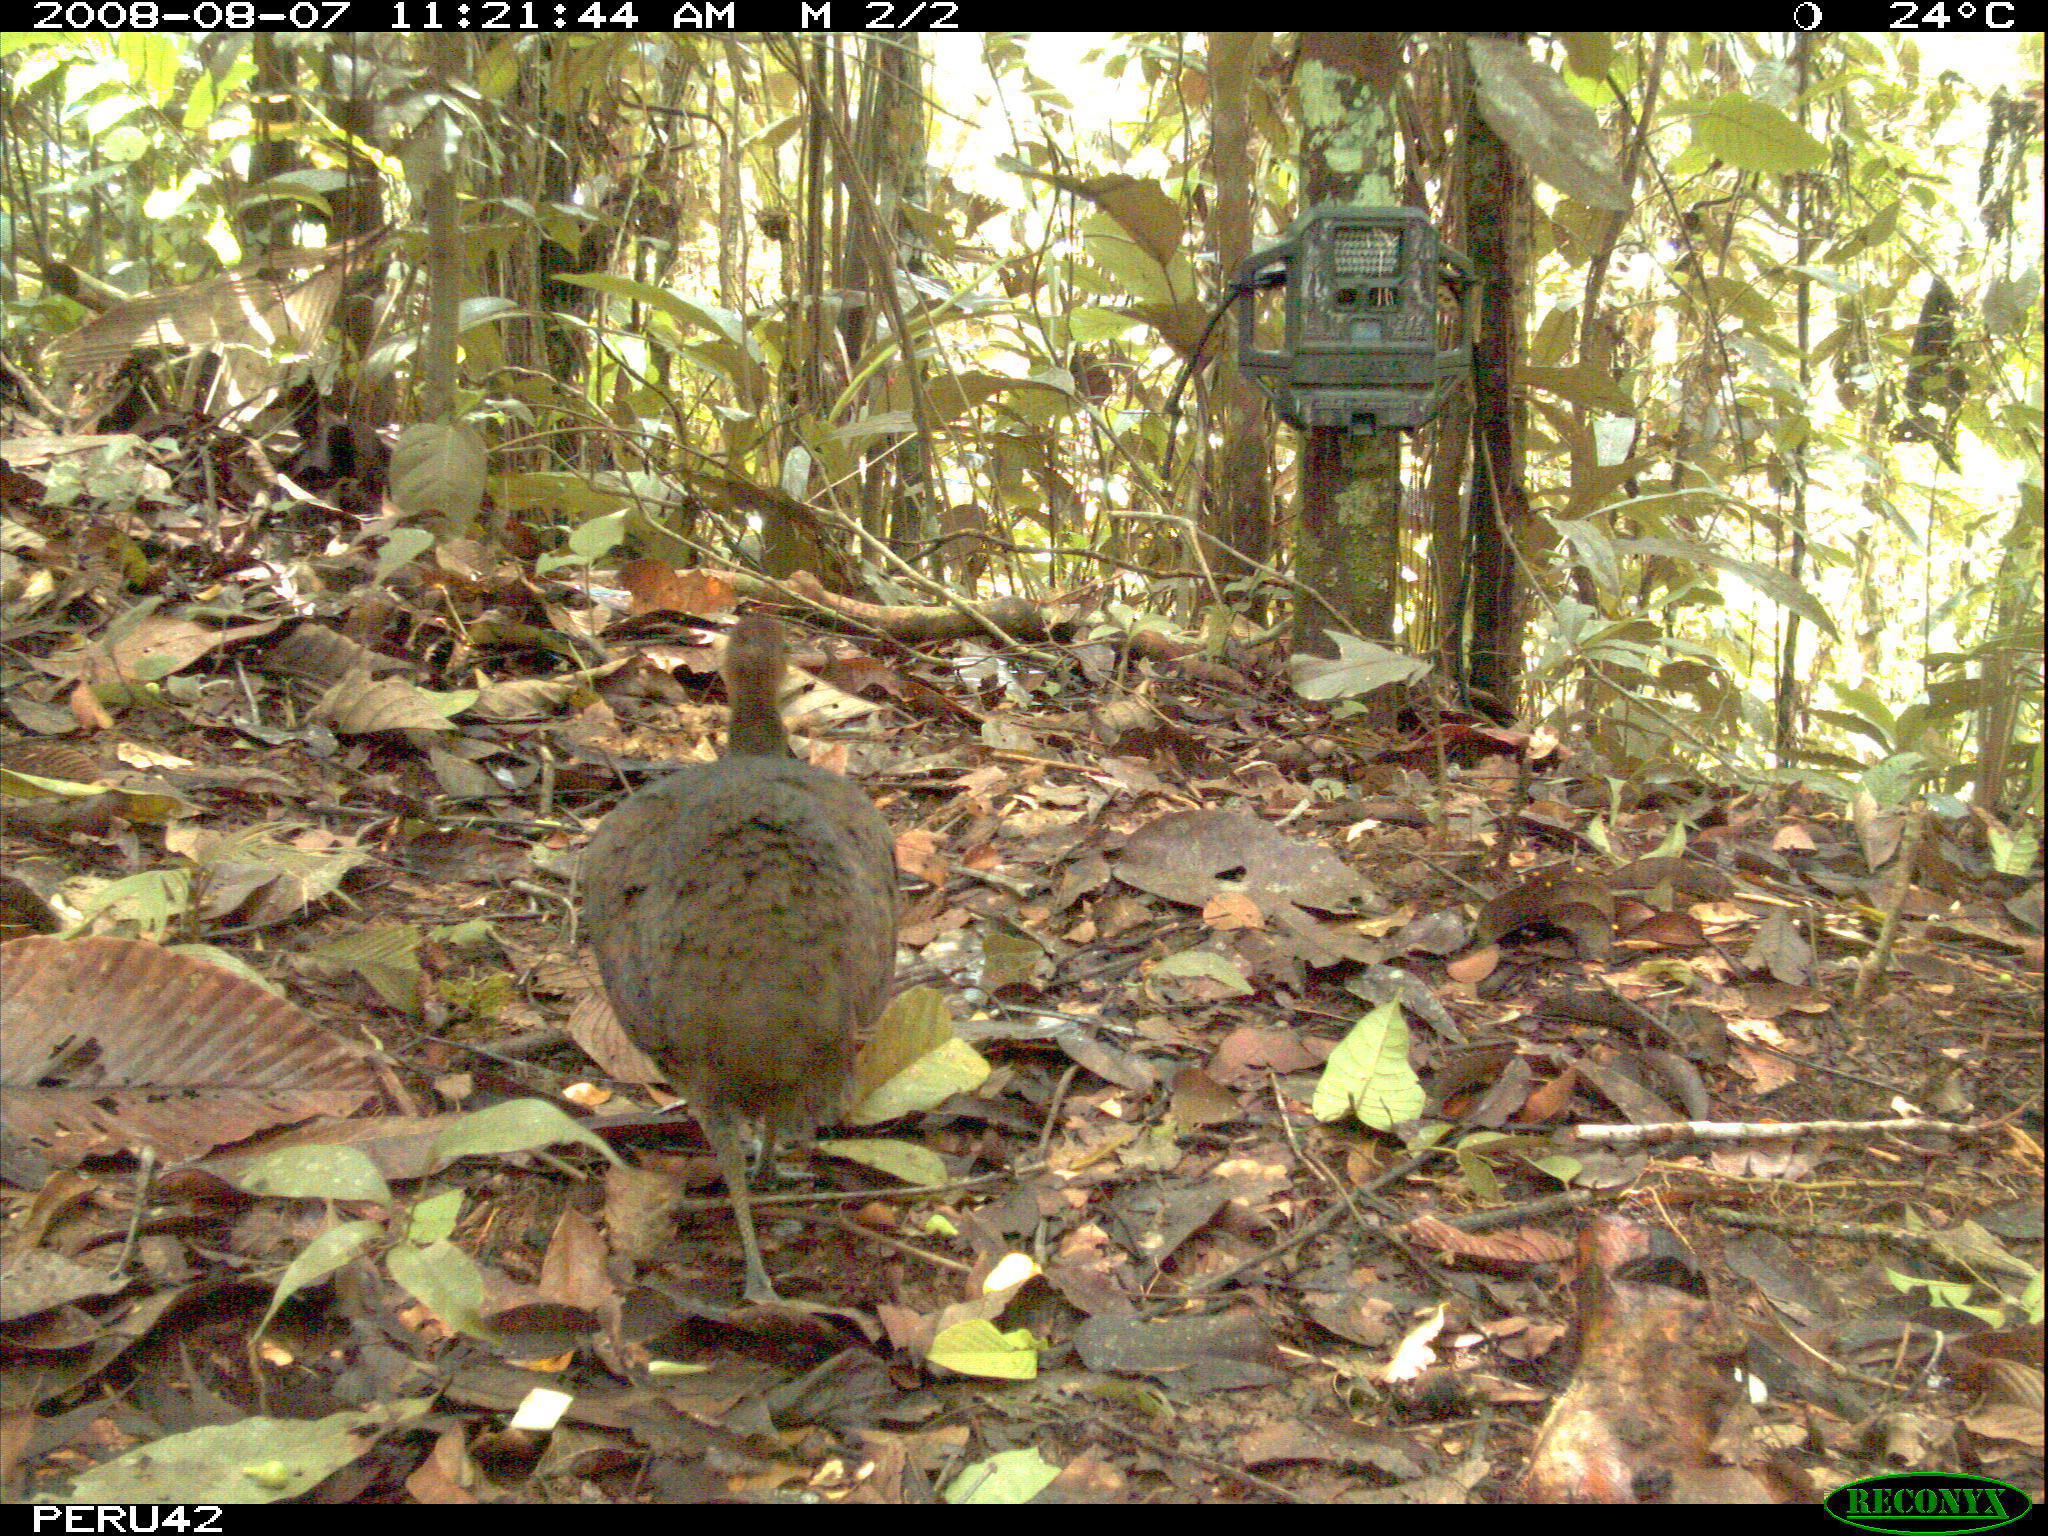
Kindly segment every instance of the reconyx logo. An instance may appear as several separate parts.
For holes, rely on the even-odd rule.
[[[1843,1485],[1828,1495],[1823,1506],[1844,1523],[1872,1532],[1942,1533],[1946,1536],[1991,1530],[2019,1519],[2032,1509],[2031,1499],[2019,1489],[1990,1479],[1962,1474],[1925,1473],[1870,1477]]]

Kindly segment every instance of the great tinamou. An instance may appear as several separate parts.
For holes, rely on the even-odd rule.
[[[783,635],[773,619],[752,616],[733,629],[723,665],[731,712],[727,755],[712,763],[689,765],[633,793],[605,819],[582,860],[585,926],[620,1025],[684,1094],[718,1157],[744,1250],[748,1300],[778,1299],[760,1256],[749,1200],[741,1130],[749,1120],[763,1124],[767,1160],[777,1132],[805,1136],[842,1106],[856,1046],[884,1003],[894,973],[897,913],[892,833],[867,796],[846,778],[793,758],[777,699],[784,668]]]

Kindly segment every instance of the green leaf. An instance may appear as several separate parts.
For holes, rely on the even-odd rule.
[[[564,514],[566,518],[585,519],[620,510],[624,492],[592,484],[586,479],[547,472],[531,472],[495,477],[492,483],[494,501],[502,512],[513,513],[540,510]]]
[[[407,1240],[416,1246],[422,1247],[451,1238],[455,1230],[464,1202],[464,1194],[459,1188],[439,1192],[418,1202],[409,1213]]]
[[[481,1315],[485,1292],[483,1276],[472,1258],[449,1241],[443,1240],[421,1246],[394,1247],[386,1256],[386,1266],[394,1280],[450,1328],[465,1335],[489,1341],[495,1334],[484,1322]]]
[[[376,569],[376,580],[381,583],[393,573],[410,564],[434,544],[434,535],[426,529],[418,527],[402,527],[394,530],[385,538],[379,551]]]
[[[437,1169],[465,1156],[529,1151],[564,1142],[580,1143],[591,1147],[615,1165],[623,1166],[621,1160],[602,1140],[552,1103],[533,1098],[506,1102],[465,1115],[443,1130],[435,1139],[432,1150]]]
[[[1332,1053],[1313,1093],[1311,1109],[1317,1119],[1329,1123],[1353,1114],[1366,1126],[1385,1131],[1419,1116],[1427,1099],[1408,1061],[1409,1031],[1398,1003],[1389,1000],[1360,1020]]]
[[[1877,695],[1869,689],[1858,686],[1838,685],[1835,690],[1837,699],[1844,708],[1854,713],[1864,724],[1864,731],[1881,745],[1889,747],[1896,742],[1898,734],[1897,718]]]
[[[559,280],[628,299],[655,308],[687,328],[708,330],[739,352],[759,362],[759,353],[743,320],[733,310],[623,277],[600,273],[563,274]]]
[[[1622,590],[1620,565],[1612,541],[1604,531],[1592,523],[1584,520],[1553,517],[1549,520],[1569,544],[1581,565],[1590,573],[1601,591],[1617,595]]]
[[[1255,990],[1241,968],[1228,957],[1209,950],[1197,948],[1180,952],[1161,961],[1146,974],[1147,985],[1156,979],[1194,979],[1214,981],[1238,996],[1248,996]]]
[[[1482,1155],[1471,1139],[1458,1145],[1452,1154],[1478,1203],[1483,1206],[1498,1204],[1504,1199],[1503,1189],[1492,1168],[1491,1161]]]
[[[590,519],[573,530],[567,540],[569,549],[586,560],[594,560],[603,556],[619,545],[625,536],[626,513],[622,510]]]
[[[2012,830],[1995,821],[1987,819],[1986,834],[1994,868],[1998,873],[2011,877],[2022,877],[2032,872],[2036,862],[2038,841],[2035,837]]]
[[[846,1122],[855,1125],[872,1125],[934,1107],[953,1094],[971,1091],[987,1079],[992,1069],[986,1059],[965,1042],[954,1037],[924,1055],[866,1095]]]
[[[819,1141],[814,1150],[871,1168],[914,1186],[940,1185],[947,1181],[949,1172],[942,1158],[927,1147],[896,1139],[880,1138],[839,1138]]]
[[[371,1201],[385,1205],[392,1200],[391,1190],[373,1161],[358,1147],[343,1145],[304,1145],[282,1148],[260,1155],[237,1171],[222,1175],[232,1184],[250,1194],[280,1198],[316,1198]]]
[[[943,1329],[934,1339],[928,1358],[930,1363],[961,1374],[1005,1380],[1032,1380],[1037,1374],[1037,1352],[1030,1331],[1021,1329],[1005,1333],[986,1320],[974,1319]]]
[[[1718,158],[1737,169],[1783,175],[1820,169],[1828,163],[1828,148],[1779,109],[1747,95],[1732,93],[1720,97],[1696,117],[1692,149]]]
[[[418,1417],[432,1405],[424,1399],[335,1414],[311,1421],[254,1417],[177,1434],[139,1446],[79,1477],[71,1492],[71,1500],[92,1504],[262,1504],[303,1493],[366,1452],[386,1428]]]
[[[1615,548],[1623,554],[1666,557],[1683,563],[1702,565],[1733,574],[1767,598],[1805,618],[1833,640],[1841,638],[1833,617],[1819,599],[1788,575],[1764,566],[1727,556],[1705,546],[1689,542],[1654,538],[1616,539]]]
[[[1139,324],[1133,317],[1099,306],[1077,306],[1067,316],[1068,331],[1073,340],[1080,343],[1093,343],[1117,339],[1135,330]]]
[[[984,1504],[1007,1505],[1028,1503],[1058,1477],[1060,1469],[1052,1465],[1032,1446],[999,1453],[963,1469],[946,1487],[942,1495],[945,1503],[967,1505]]]
[[[89,892],[73,896],[72,903],[84,918],[102,913],[133,924],[148,935],[165,932],[172,919],[190,906],[189,872],[182,870],[152,870],[108,882]]]
[[[1893,755],[1867,768],[1860,777],[1859,787],[1868,793],[1879,807],[1901,807],[1912,799],[1926,775],[1928,760],[1919,752],[1905,752]]]
[[[282,1304],[300,1291],[320,1282],[352,1260],[380,1236],[381,1224],[368,1221],[342,1223],[319,1234],[294,1258],[278,1281],[268,1307],[256,1330],[258,1337],[266,1332]]]
[[[1295,653],[1287,659],[1290,678],[1297,693],[1310,700],[1357,697],[1419,679],[1431,671],[1429,662],[1344,632],[1331,632],[1329,637],[1340,653],[1335,659]]]

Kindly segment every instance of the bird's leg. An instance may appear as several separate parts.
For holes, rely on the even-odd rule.
[[[775,1303],[781,1300],[767,1274],[761,1258],[751,1208],[745,1152],[734,1119],[721,1112],[699,1110],[699,1120],[715,1152],[726,1186],[745,1256],[744,1299],[758,1303]]]

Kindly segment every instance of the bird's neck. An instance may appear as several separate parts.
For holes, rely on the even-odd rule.
[[[777,696],[779,676],[767,676],[757,673],[741,674],[729,678],[731,713],[727,746],[727,756],[789,757],[794,755],[781,717]]]

